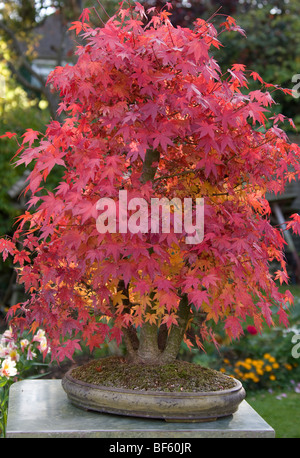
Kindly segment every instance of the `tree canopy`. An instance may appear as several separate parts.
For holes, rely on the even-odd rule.
[[[141,3],[124,2],[117,14],[102,27],[95,27],[89,20],[90,12],[86,9],[72,27],[86,42],[77,48],[78,60],[74,66],[57,67],[48,80],[61,97],[59,111],[65,113],[63,121],[52,120],[44,134],[28,128],[19,142],[17,165],[32,164],[27,191],[31,193],[28,210],[19,219],[19,226],[12,239],[1,238],[0,247],[4,260],[10,255],[19,266],[18,275],[30,297],[27,302],[11,307],[10,315],[16,314],[18,326],[43,327],[50,341],[52,357],[61,360],[72,355],[79,346],[80,337],[92,349],[114,338],[119,344],[123,336],[130,356],[144,362],[164,362],[176,357],[182,337],[190,346],[189,329],[195,327],[195,345],[201,348],[206,340],[215,341],[211,323],[222,322],[229,338],[238,338],[243,332],[243,322],[250,318],[259,331],[264,320],[271,327],[274,314],[287,326],[287,304],[293,301],[289,293],[281,294],[273,280],[285,281],[287,277],[283,252],[284,241],[281,231],[271,226],[268,218],[270,210],[265,194],[270,191],[282,193],[286,182],[300,176],[299,147],[289,141],[281,127],[283,121],[293,126],[292,120],[271,113],[275,102],[271,93],[291,91],[267,82],[256,72],[237,62],[224,71],[212,55],[221,47],[220,33],[234,30],[245,34],[232,17],[227,17],[217,30],[212,23],[197,18],[193,29],[174,27],[170,20],[170,5],[143,22],[146,14]],[[166,233],[158,226],[156,231],[98,231],[99,199],[113,199],[117,206],[121,190],[126,191],[129,199],[141,197],[148,203],[164,197],[170,199],[205,198],[205,230],[203,240],[190,244],[186,243],[187,230],[175,231],[175,206],[170,231]],[[45,190],[44,185],[55,165],[63,169],[63,179],[53,191]],[[274,280],[269,272],[269,261],[275,258],[281,263]],[[294,215],[289,225],[299,234],[299,215]],[[260,82],[260,90],[248,91],[248,80]],[[117,227],[123,225],[121,215],[115,215]],[[12,142],[16,137],[14,133],[6,133]]]

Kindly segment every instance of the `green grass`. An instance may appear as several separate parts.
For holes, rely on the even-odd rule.
[[[275,438],[300,438],[300,394],[292,391],[285,391],[286,397],[281,397],[283,392],[278,392],[270,393],[267,391],[259,391],[248,394],[246,400],[256,411],[275,431]]]

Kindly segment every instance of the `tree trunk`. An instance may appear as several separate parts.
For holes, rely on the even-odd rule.
[[[158,326],[147,322],[142,325],[139,335],[131,328],[124,329],[124,341],[126,346],[128,362],[139,364],[167,364],[173,362],[177,357],[187,326],[190,316],[190,306],[185,295],[180,302],[177,314],[178,326],[172,325],[168,331],[165,325]]]
[[[127,358],[129,362],[143,364],[165,364],[170,363],[176,359],[184,336],[190,315],[190,307],[186,295],[181,299],[177,313],[178,326],[172,325],[168,330],[165,324],[158,326],[147,322],[142,324],[139,335],[134,328],[130,327],[124,329],[124,340],[127,350]],[[140,179],[141,183],[146,183],[148,180],[153,182],[160,158],[160,154],[158,150],[147,150],[143,165],[142,174]],[[119,286],[122,290],[123,294],[128,298],[123,302],[130,310],[130,304],[128,292],[124,287],[124,282],[120,282]]]

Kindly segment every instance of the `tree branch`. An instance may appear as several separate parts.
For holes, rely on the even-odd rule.
[[[40,82],[43,87],[45,84],[45,79],[39,74],[33,70],[30,64],[24,55],[23,50],[13,30],[8,27],[4,22],[0,20],[0,28],[9,36],[12,41],[12,46],[15,51],[17,55],[20,59],[22,64],[30,74]],[[40,92],[42,92],[41,89]]]
[[[153,181],[158,165],[158,164],[160,157],[160,152],[157,150],[147,150],[144,161],[141,179],[141,183],[145,183],[148,181]]]
[[[39,93],[43,92],[41,87],[37,87],[37,86],[32,84],[25,78],[23,76],[16,68],[12,63],[11,61],[6,61],[7,67],[8,67],[12,74],[14,74],[19,83],[24,86],[28,89],[35,92]]]
[[[47,101],[48,101],[50,113],[52,118],[59,120],[60,116],[57,114],[58,104],[58,97],[52,94],[49,87],[46,86],[46,79],[41,75],[34,70],[30,64],[30,63],[24,54],[22,47],[16,36],[14,31],[9,27],[0,19],[0,28],[8,35],[11,40],[12,44],[12,48],[15,52],[18,58],[20,63],[30,74],[34,78],[41,84],[39,85],[35,85],[28,81],[24,77],[12,62],[5,59],[7,65],[9,69],[12,73],[17,79],[19,83],[28,89],[38,94],[43,94]]]

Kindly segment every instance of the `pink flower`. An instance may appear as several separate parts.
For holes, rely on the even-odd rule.
[[[2,338],[3,342],[12,342],[14,341],[14,337],[13,332],[11,328],[9,328],[9,329],[5,331]]]
[[[36,353],[31,350],[31,346],[28,347],[27,356],[27,360],[32,360],[37,356]]]

